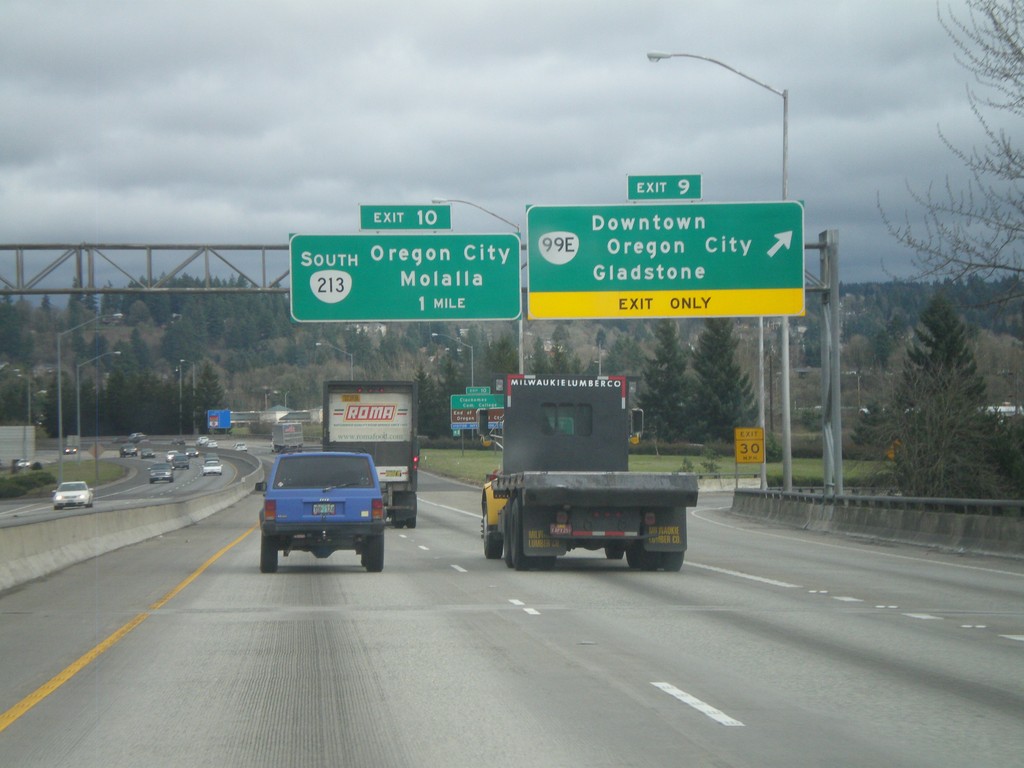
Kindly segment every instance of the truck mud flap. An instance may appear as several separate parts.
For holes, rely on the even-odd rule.
[[[558,556],[563,555],[568,551],[567,544],[564,540],[558,540],[550,537],[550,523],[553,518],[552,511],[548,509],[536,509],[526,508],[523,515],[524,519],[523,524],[524,553],[528,556]]]
[[[672,552],[685,551],[687,544],[686,519],[686,509],[674,509],[672,510],[659,510],[657,514],[658,519],[655,525],[650,526],[644,530],[644,549],[653,552]]]

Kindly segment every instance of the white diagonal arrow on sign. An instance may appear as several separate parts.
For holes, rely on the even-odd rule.
[[[767,254],[769,257],[773,257],[783,246],[788,250],[791,245],[793,232],[791,231],[775,233],[776,243],[768,250]]]

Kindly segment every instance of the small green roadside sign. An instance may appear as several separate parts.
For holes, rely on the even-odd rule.
[[[451,402],[450,406],[452,410],[461,409],[477,409],[484,408],[488,409],[497,408],[504,408],[505,402],[504,396],[500,394],[464,394],[460,395],[450,395]]]
[[[292,318],[298,322],[353,321],[515,320],[520,314],[520,241],[515,234],[377,234],[345,235],[293,235],[290,240],[290,301]]]
[[[451,230],[451,206],[447,204],[417,205],[374,205],[360,204],[360,230],[365,231],[404,230]]]

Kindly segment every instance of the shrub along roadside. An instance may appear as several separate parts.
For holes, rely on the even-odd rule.
[[[0,498],[14,498],[26,495],[40,488],[47,487],[52,489],[56,484],[56,478],[48,471],[32,470],[10,476],[0,477]]]

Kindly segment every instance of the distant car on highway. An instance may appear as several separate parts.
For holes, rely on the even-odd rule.
[[[94,496],[92,489],[83,481],[69,481],[60,484],[53,494],[53,505],[55,510],[60,510],[67,507],[74,507],[78,506],[92,508]]]
[[[217,448],[218,444],[216,440],[212,439],[211,439],[207,441],[206,447],[211,448]]]
[[[138,449],[136,445],[128,443],[121,446],[120,451],[120,457],[134,457],[138,455]]]
[[[65,446],[63,449],[63,454],[68,455],[73,455],[78,453],[78,448],[75,446]]]
[[[247,452],[247,444],[244,442],[236,442],[234,445],[234,450],[242,452]]]
[[[207,457],[204,461],[202,468],[202,475],[222,475],[223,469],[221,461],[218,457]]]
[[[140,452],[140,458],[146,459],[148,458],[150,459],[155,458],[155,453],[153,449],[148,447],[143,447]]]
[[[164,463],[158,463],[153,465],[149,469],[149,483],[162,482],[160,481],[174,482],[173,470],[170,464]]]
[[[134,432],[129,435],[129,441],[133,443],[138,443],[145,439],[146,435],[140,432]]]
[[[190,460],[187,454],[176,452],[170,460],[171,467],[176,470],[181,469],[190,469]]]

